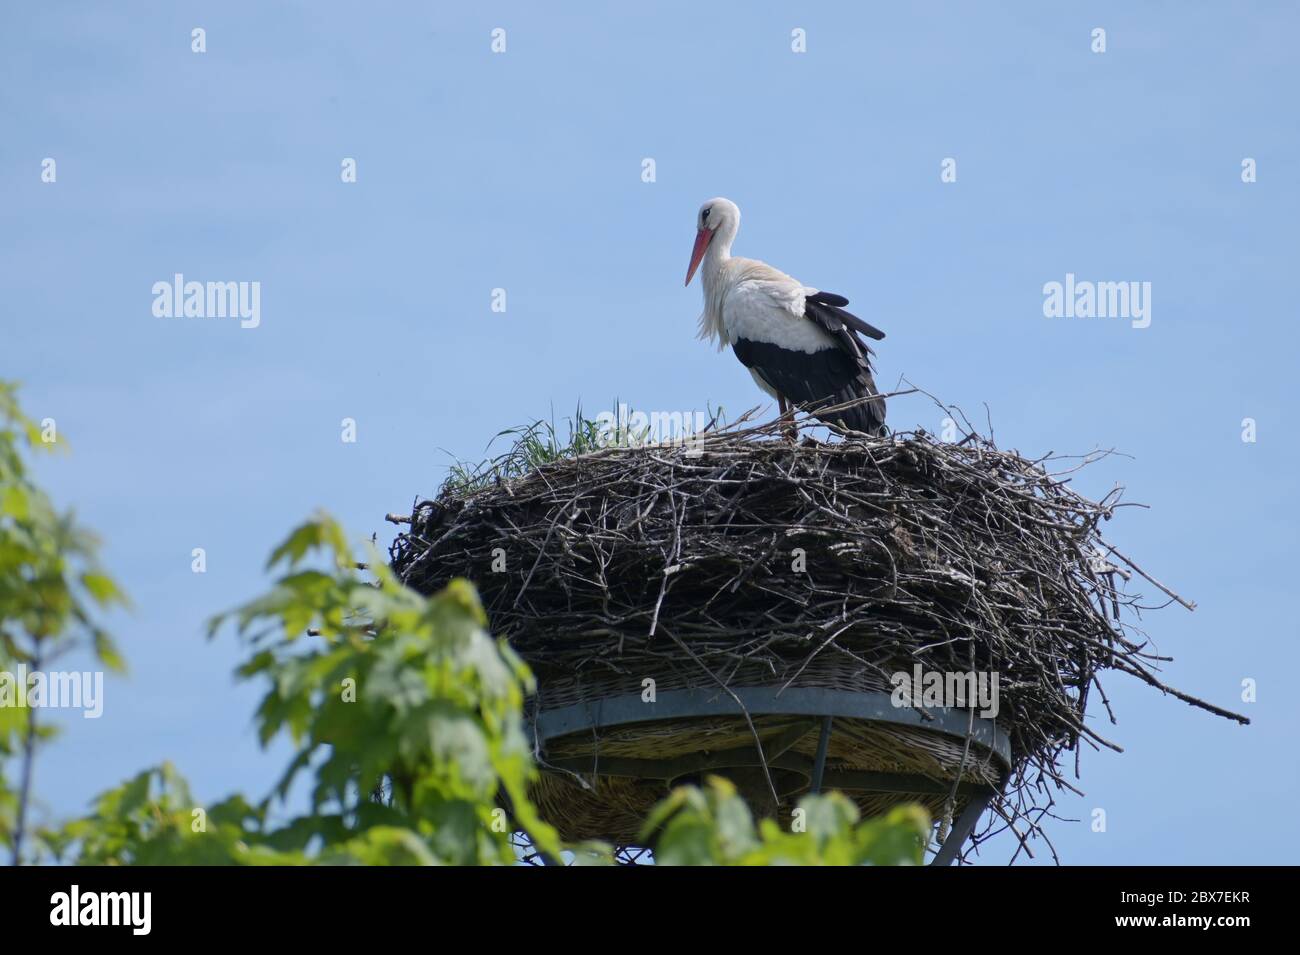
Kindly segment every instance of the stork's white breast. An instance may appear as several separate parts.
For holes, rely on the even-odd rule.
[[[722,304],[722,318],[729,342],[733,344],[739,338],[778,345],[783,348],[809,353],[835,347],[835,342],[828,334],[804,316],[805,297],[816,290],[806,288],[790,277],[762,263],[732,260],[740,265],[733,274]]]

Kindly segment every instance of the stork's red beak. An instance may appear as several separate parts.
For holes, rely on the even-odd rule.
[[[688,286],[706,251],[714,232],[707,228],[701,228],[697,234],[692,253],[685,282]]]

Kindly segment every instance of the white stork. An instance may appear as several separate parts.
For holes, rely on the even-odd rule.
[[[845,310],[847,298],[808,287],[761,261],[731,255],[731,246],[739,228],[740,210],[729,199],[717,198],[705,202],[698,212],[698,230],[686,278],[687,286],[702,262],[704,310],[699,319],[700,338],[717,340],[719,351],[728,343],[762,390],[778,399],[782,417],[792,414],[791,405],[808,405],[819,419],[855,431],[877,436],[884,433],[885,402],[875,387],[869,359],[873,352],[858,337],[858,333],[879,341],[885,334]],[[870,396],[875,398],[842,410],[820,415],[815,410]]]

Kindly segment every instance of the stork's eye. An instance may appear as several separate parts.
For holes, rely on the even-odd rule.
[[[706,221],[711,210],[707,208],[705,208],[702,213],[702,219]]]

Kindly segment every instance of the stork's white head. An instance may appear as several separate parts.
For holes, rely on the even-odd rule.
[[[692,253],[685,284],[689,285],[695,272],[710,246],[717,238],[717,245],[726,247],[729,252],[730,243],[737,231],[740,219],[740,212],[736,204],[725,198],[720,197],[709,200],[702,205],[697,216],[697,235]]]

